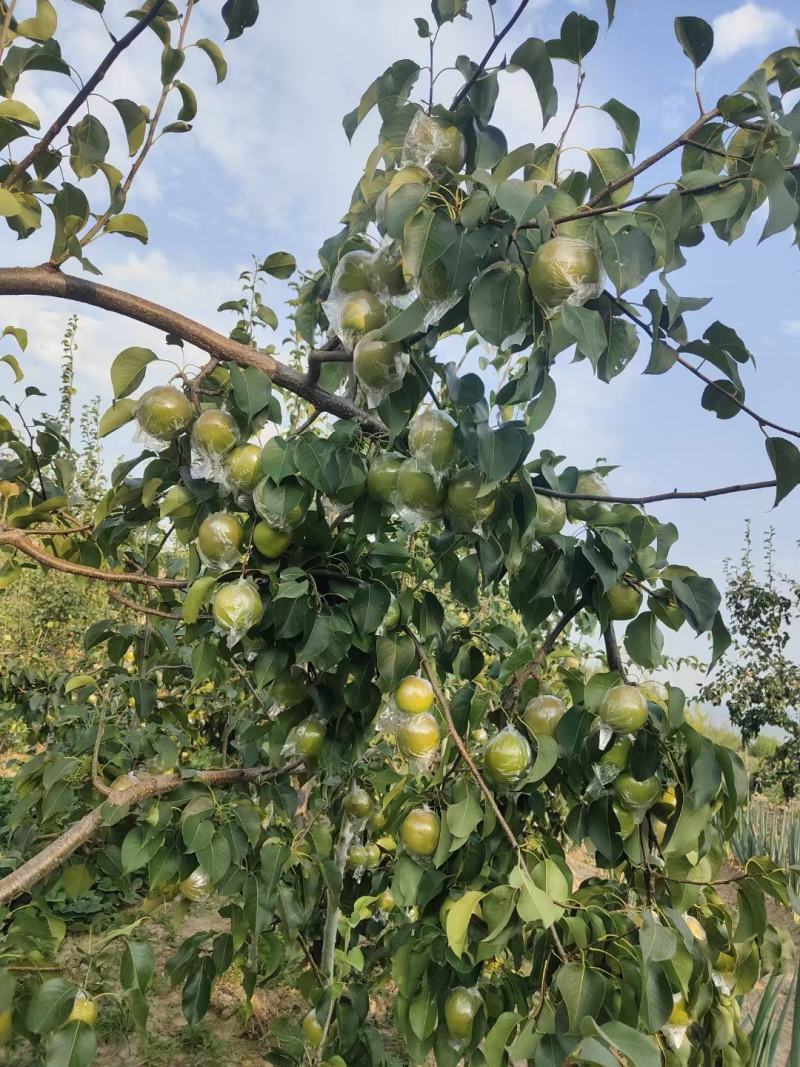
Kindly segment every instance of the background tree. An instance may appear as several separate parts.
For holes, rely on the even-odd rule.
[[[277,250],[244,274],[231,336],[95,279],[107,235],[147,241],[147,222],[126,209],[131,185],[162,137],[190,133],[201,60],[223,81],[227,62],[215,41],[194,38],[194,1],[152,0],[112,32],[108,54],[47,129],[23,97],[29,74],[68,75],[81,57],[61,58],[56,8],[39,0],[31,13],[3,7],[0,210],[21,243],[41,228],[53,235],[47,264],[0,267],[0,294],[36,295],[88,304],[159,330],[155,348],[125,347],[110,365],[115,402],[99,419],[101,437],[132,423],[136,449],[117,464],[89,522],[75,511],[82,496],[62,423],[34,411],[30,386],[0,423],[1,581],[8,587],[33,565],[102,583],[130,616],[99,619],[83,636],[96,665],[69,680],[72,713],[17,777],[0,882],[0,1039],[31,1043],[45,1063],[89,1064],[95,1055],[96,1002],[86,994],[95,957],[51,977],[66,927],[53,914],[50,895],[107,886],[114,901],[141,901],[141,923],[113,923],[97,951],[119,959],[119,994],[143,1031],[153,964],[146,923],[163,902],[218,898],[226,932],[196,931],[180,945],[166,968],[190,1024],[207,1012],[213,984],[235,964],[248,995],[280,974],[308,997],[308,1014],[273,1027],[271,1060],[362,1066],[387,1060],[382,1035],[369,1016],[369,988],[393,978],[395,1028],[410,1061],[559,1064],[735,1067],[751,1058],[738,1000],[762,975],[787,966],[791,945],[767,920],[765,896],[796,903],[783,871],[763,856],[727,880],[719,872],[748,784],[738,755],[704,738],[686,722],[680,688],[634,680],[629,663],[648,671],[663,663],[663,627],[710,634],[714,661],[730,644],[715,583],[670,558],[678,530],[645,512],[650,502],[772,489],[777,503],[800,482],[799,434],[747,405],[743,374],[753,357],[733,327],[718,321],[693,338],[687,319],[706,299],[678,294],[673,277],[702,239],[736,240],[765,203],[764,237],[798,229],[799,48],[788,43],[706,111],[659,150],[634,164],[641,117],[615,98],[602,105],[618,127],[618,144],[565,155],[566,135],[589,90],[585,61],[599,40],[599,23],[572,11],[549,42],[520,33],[527,0],[507,12],[489,4],[493,32],[480,58],[458,58],[462,84],[452,101],[436,99],[436,44],[469,5],[436,1],[417,22],[423,62],[401,58],[378,76],[343,123],[348,138],[375,111],[379,136],[338,230],[320,245],[319,266],[299,275],[293,255]],[[606,383],[625,371],[643,339],[651,375],[682,369],[703,383],[702,406],[719,418],[752,419],[766,438],[767,475],[761,482],[618,497],[607,488],[608,465],[584,471],[533,444],[557,400],[551,366],[570,352]],[[533,81],[545,130],[557,112],[554,63],[575,75],[574,107],[556,136],[513,148],[492,120],[502,72]],[[190,687],[230,688],[243,695],[210,730],[206,768],[183,761]],[[107,100],[97,86],[127,48],[160,50],[160,82],[149,101]],[[262,343],[281,320],[257,298],[262,274],[288,282],[293,320],[286,345]],[[570,627],[603,641],[605,668],[588,676],[558,650]],[[675,21],[676,40],[696,72],[713,50],[712,26],[687,16]],[[229,40],[241,36],[260,15],[255,1],[221,5]],[[586,844],[603,874],[577,882],[565,858],[573,844]],[[10,325],[2,336],[24,354],[27,331]],[[716,892],[723,881],[736,883],[737,910]],[[199,369],[182,356],[187,343],[209,356]],[[24,355],[0,357],[18,380]],[[671,180],[644,185],[662,162]],[[492,613],[494,595],[518,614]],[[289,408],[295,429],[277,431]]]
[[[726,599],[733,638],[732,650],[718,666],[713,679],[703,690],[702,697],[727,710],[732,723],[739,728],[743,743],[748,744],[769,726],[782,731],[786,739],[767,759],[758,776],[761,784],[768,785],[778,782],[787,796],[795,796],[798,786],[797,756],[800,751],[800,723],[796,714],[800,695],[800,669],[787,652],[793,624],[797,620],[800,591],[796,582],[776,572],[773,546],[774,532],[771,528],[765,535],[763,559],[764,575],[761,579],[753,568],[751,531],[748,523],[740,561],[726,566]]]

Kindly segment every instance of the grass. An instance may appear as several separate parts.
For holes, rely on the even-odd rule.
[[[730,843],[733,854],[741,865],[754,856],[766,855],[782,868],[799,868],[788,877],[795,891],[800,890],[800,808],[795,806],[777,807],[761,801],[751,800],[740,818],[739,825]]]
[[[226,1062],[224,1056],[225,1048],[224,1043],[203,1023],[193,1027],[188,1027],[175,1037],[163,1037],[147,1034],[143,1035],[140,1050],[143,1067],[170,1067],[185,1056],[194,1067],[213,1067]]]

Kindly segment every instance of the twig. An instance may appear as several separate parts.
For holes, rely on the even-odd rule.
[[[304,399],[318,408],[340,418],[358,422],[364,432],[373,436],[386,436],[386,428],[379,418],[363,410],[346,398],[335,395],[306,380],[304,375],[280,362],[268,353],[231,339],[206,326],[171,309],[118,289],[103,285],[86,278],[72,276],[48,265],[33,267],[0,268],[0,295],[38,295],[76,301],[110,311],[144,323],[164,332],[174,334],[220,361],[255,367],[263,371],[276,385]]]
[[[2,25],[0,28],[0,61],[2,61],[3,56],[7,41],[8,33],[17,0],[7,0],[5,13]]]
[[[629,496],[597,495],[577,493],[570,493],[554,490],[547,487],[535,486],[535,493],[567,501],[572,500],[579,500],[640,505],[678,499],[705,499],[729,494],[776,487],[776,480],[766,480],[758,482],[737,484],[700,491],[687,491],[677,490],[637,497]]]
[[[517,703],[522,687],[528,679],[540,677],[542,668],[547,656],[555,645],[559,637],[570,623],[588,604],[588,598],[580,597],[561,617],[548,633],[541,645],[528,664],[515,674],[512,680],[503,692],[502,702],[504,707],[508,710],[514,707]]]
[[[426,390],[436,406],[439,410],[443,410],[443,405],[440,401],[434,390],[431,382],[424,370],[413,354],[410,354],[410,361],[411,365],[424,382]]]
[[[116,203],[117,197],[124,203],[134,180],[156,140],[156,134],[163,110],[170,92],[174,84],[174,78],[163,85],[161,93],[150,123],[146,139],[108,209],[97,217],[94,223],[79,240],[80,246],[85,247],[99,234],[117,209]],[[196,0],[187,0],[186,10],[181,21],[176,50],[180,52],[183,48],[187,26]],[[65,250],[61,257],[52,262],[61,262],[69,257],[70,253]]]
[[[492,810],[500,826],[516,853],[520,856],[520,848],[516,837],[505,819],[493,793],[484,780],[454,723],[448,702],[441,688],[437,677],[417,637],[409,627],[405,627],[405,631],[413,643],[423,669],[433,689],[436,701],[445,721],[448,732],[469,771]]]
[[[308,355],[308,367],[305,377],[307,383],[316,385],[319,380],[323,363],[330,362],[352,362],[354,356],[342,348],[339,338],[334,336],[330,338],[320,349],[312,349]]]
[[[603,634],[609,671],[613,671],[618,673],[624,683],[627,683],[627,677],[617,641],[613,623],[609,623]]]
[[[311,427],[320,416],[322,413],[319,409],[315,409],[307,418],[294,429],[290,433],[288,436],[294,437],[299,435]]]
[[[302,765],[302,760],[279,768],[262,767],[199,771],[185,778],[178,774],[150,776],[128,789],[114,792],[105,802],[74,823],[40,852],[13,872],[0,880],[0,905],[5,905],[35,885],[58,867],[82,845],[89,841],[102,826],[107,805],[127,807],[159,795],[173,791],[189,781],[200,781],[212,786],[219,787],[271,779],[290,772]]]
[[[458,92],[451,103],[450,110],[455,111],[467,95],[480,76],[484,73],[488,63],[499,44],[512,28],[528,5],[529,0],[522,0],[512,16],[500,32],[496,33],[488,49],[472,75]]]
[[[155,19],[164,5],[165,0],[155,0],[149,10],[132,29],[114,44],[95,71],[72,100],[55,120],[43,136],[25,157],[13,167],[3,182],[3,187],[8,188],[15,184],[24,173],[49,146],[103,79],[114,62]]]
[[[676,349],[662,341],[674,356],[676,361],[710,387],[714,388],[746,414],[753,418],[761,428],[768,427],[800,439],[800,432],[776,423],[762,416],[725,389],[714,380],[708,377],[688,360]],[[654,331],[646,322],[628,308],[624,303],[606,291],[606,294],[625,316],[630,319],[652,339],[654,338]]]
[[[104,733],[106,708],[104,704],[101,708],[98,721],[96,737],[93,752],[91,771],[92,784],[97,791],[106,796],[111,795],[112,791],[110,787],[105,784],[100,769],[99,761],[100,749]]]
[[[119,593],[113,589],[109,589],[108,594],[109,598],[134,612],[175,621],[182,621],[182,616],[157,609],[128,598]]]
[[[555,174],[558,175],[558,171],[560,156],[569,130],[580,107],[580,98],[583,84],[586,76],[579,63],[575,100],[571,111],[563,130],[557,146],[554,161]]]
[[[172,579],[147,575],[133,572],[120,572],[108,571],[63,560],[44,551],[28,539],[20,529],[0,529],[0,545],[8,545],[38,562],[48,568],[82,577],[113,583],[136,584],[164,588],[184,588],[187,583],[186,579]]]

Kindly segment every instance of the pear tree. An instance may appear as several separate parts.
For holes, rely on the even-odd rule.
[[[39,407],[44,384],[25,364],[40,324],[4,321],[0,426],[0,589],[34,566],[102,584],[118,608],[84,635],[97,668],[70,679],[47,746],[18,770],[0,858],[0,1044],[28,1060],[85,1067],[95,1058],[102,1005],[81,957],[58,965],[69,928],[55,902],[104,893],[121,912],[96,938],[96,950],[119,965],[111,993],[145,1031],[155,962],[147,924],[164,909],[218,908],[225,930],[192,933],[166,963],[190,1025],[208,1012],[215,982],[238,967],[247,999],[268,984],[294,984],[307,1002],[301,1015],[274,1022],[265,1040],[269,1062],[365,1066],[387,1062],[386,1032],[370,1014],[370,992],[391,990],[393,1045],[407,1062],[655,1067],[738,1067],[752,1061],[740,1000],[762,977],[790,965],[790,938],[768,921],[765,898],[798,906],[784,872],[763,856],[728,877],[722,867],[748,783],[738,755],[701,736],[684,720],[684,692],[641,676],[663,663],[665,631],[707,635],[715,662],[730,644],[715,584],[673,554],[678,529],[648,513],[650,503],[768,490],[777,504],[800,483],[799,432],[750,407],[744,391],[755,358],[733,325],[715,320],[698,336],[691,315],[708,301],[683,293],[679,272],[701,241],[734,242],[749,229],[796,242],[799,231],[800,49],[789,40],[712,105],[697,95],[697,118],[648,157],[636,155],[642,118],[628,101],[592,99],[591,53],[610,48],[626,5],[606,0],[607,26],[572,10],[553,39],[525,36],[528,5],[435,0],[417,15],[418,49],[378,74],[343,122],[343,138],[365,123],[377,135],[356,186],[312,264],[275,250],[244,274],[245,294],[222,306],[237,318],[229,333],[103,281],[104,248],[125,239],[146,243],[154,224],[127,209],[132,186],[163,138],[190,138],[195,116],[256,20],[280,19],[280,6],[233,0],[217,5],[226,46],[197,34],[196,0],[151,0],[126,14],[101,0],[0,2],[0,212],[7,228],[0,294],[91,306],[119,323],[121,351],[108,353],[112,399],[100,431],[128,444],[88,522],[75,515],[75,471],[62,427]],[[629,370],[637,351],[645,374],[691,374],[706,416],[756,423],[766,442],[760,482],[615,496],[611,466],[583,469],[535,441],[557,404],[554,364],[581,360],[603,386]],[[238,692],[200,770],[184,760],[188,687],[210,684]],[[511,144],[492,116],[509,79],[528,79],[539,101],[528,120],[537,143]],[[441,96],[440,49],[466,17],[490,26],[480,55],[457,58],[455,96]],[[94,70],[58,44],[65,25],[92,17],[109,31],[109,51]],[[695,73],[713,52],[713,27],[691,16],[675,19],[675,47]],[[564,152],[575,114],[592,105],[611,117],[613,144]],[[157,58],[158,77],[110,100],[103,81],[120,56]],[[573,632],[595,633],[605,661],[594,673],[557,651]],[[37,85],[57,79],[73,94],[59,116],[39,116]],[[288,328],[261,297],[263,277],[285,281]],[[598,873],[580,881],[567,860],[577,845],[588,849]],[[129,321],[151,327],[152,348],[124,344]],[[50,247],[46,263],[25,258],[26,241]],[[206,354],[200,367],[181,355],[187,344]],[[556,82],[576,86],[561,111]]]

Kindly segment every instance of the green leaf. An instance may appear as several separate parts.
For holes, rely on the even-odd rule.
[[[213,40],[206,38],[202,38],[195,42],[196,46],[208,56],[211,61],[215,71],[217,84],[221,83],[225,78],[227,74],[227,63],[221,49]]]
[[[45,1034],[61,1025],[70,1014],[77,989],[73,983],[61,978],[54,978],[45,981],[35,989],[28,1005],[25,1021],[26,1028],[37,1035]]]
[[[253,26],[258,18],[259,10],[258,0],[226,0],[222,8],[222,17],[228,29],[227,39],[231,40],[241,36],[244,30]]]
[[[558,96],[555,88],[552,63],[547,47],[543,41],[537,38],[531,37],[521,44],[512,55],[507,69],[510,71],[523,70],[528,74],[533,82],[539,101],[542,113],[543,129],[558,110]]]
[[[506,1056],[506,1048],[509,1043],[509,1038],[523,1018],[515,1012],[505,1011],[500,1014],[483,1040],[484,1067],[502,1067],[512,1058]]]
[[[16,100],[4,100],[0,102],[0,119],[6,119],[14,121],[34,129],[39,129],[41,124],[39,119],[35,112],[29,107],[20,101]]]
[[[94,880],[92,873],[87,864],[76,863],[72,865],[65,870],[61,878],[61,883],[68,898],[75,900],[87,893],[91,888]]]
[[[36,16],[19,21],[16,27],[16,33],[22,37],[39,42],[49,41],[53,36],[57,27],[57,17],[55,9],[50,0],[36,0]]]
[[[795,176],[786,172],[782,163],[776,156],[763,151],[757,157],[751,169],[750,177],[759,181],[766,187],[769,203],[769,214],[762,233],[759,239],[759,243],[770,236],[785,230],[796,221],[800,207],[796,195],[797,185]]]
[[[402,59],[395,62],[373,81],[362,96],[357,107],[343,118],[342,124],[348,140],[352,140],[355,131],[376,105],[383,117],[391,115],[405,103],[420,73],[420,66],[409,59]]]
[[[655,268],[655,254],[651,242],[642,230],[634,227],[626,227],[612,234],[603,226],[600,230],[601,253],[603,264],[619,295],[641,284]]]
[[[4,363],[12,369],[15,377],[15,382],[21,381],[24,377],[24,375],[18,360],[16,357],[10,354],[6,354],[0,357],[0,363]]]
[[[698,634],[710,631],[721,603],[721,596],[714,582],[710,579],[697,576],[689,576],[684,579],[677,577],[671,578],[671,587],[690,624]]]
[[[417,214],[408,220],[404,228],[402,247],[404,269],[417,278],[428,268],[438,261],[457,239],[456,227],[447,214],[443,212],[422,208]]]
[[[575,962],[562,965],[555,976],[555,983],[567,1009],[571,1033],[580,1033],[580,1024],[584,1018],[596,1016],[602,1004],[605,994],[605,982],[601,973],[586,966],[585,962]]]
[[[655,616],[650,612],[643,612],[629,624],[626,630],[624,641],[625,647],[634,662],[647,668],[654,669],[662,663],[663,636],[660,630]]]
[[[251,419],[267,407],[271,397],[271,380],[265,372],[255,367],[243,367],[233,364],[230,369],[230,382],[233,398],[240,411]]]
[[[490,344],[501,346],[508,338],[529,326],[532,312],[532,301],[530,289],[524,270],[519,266],[505,261],[493,264],[479,275],[472,286],[469,303],[469,315],[475,329],[482,338]]]
[[[593,1032],[610,1048],[622,1055],[630,1067],[660,1067],[662,1061],[659,1047],[655,1039],[643,1034],[621,1022],[613,1021],[600,1026],[590,1018],[586,1020],[586,1027]]]
[[[261,269],[273,277],[283,280],[288,279],[296,271],[297,267],[296,261],[294,256],[287,252],[277,252],[268,256],[261,265]]]
[[[546,927],[551,926],[563,916],[564,908],[553,899],[556,894],[561,901],[569,895],[569,888],[561,871],[553,861],[548,859],[540,864],[546,876],[547,891],[539,886],[525,869],[519,865],[512,870],[508,882],[520,891],[517,907],[518,913],[523,922],[541,922]]]
[[[521,427],[509,424],[493,430],[486,426],[480,426],[478,433],[478,462],[480,468],[490,482],[498,482],[504,480],[524,458],[530,445],[530,437]]]
[[[94,1029],[83,1022],[73,1021],[61,1030],[51,1036],[47,1043],[45,1067],[90,1067],[95,1058],[97,1050],[97,1039]]]
[[[351,610],[353,619],[362,634],[372,634],[377,631],[390,605],[391,596],[385,586],[374,583],[365,583],[358,588],[351,604]]]
[[[575,64],[580,64],[585,56],[589,54],[596,42],[599,30],[599,23],[583,15],[573,11],[566,16],[562,24],[560,34],[560,40],[548,42],[548,51],[553,57],[565,59]]]
[[[215,575],[206,575],[196,579],[188,589],[182,607],[182,616],[185,623],[191,624],[196,622],[203,607],[207,602],[210,596],[210,592],[216,583],[217,579]]]
[[[593,196],[598,195],[609,185],[624,177],[631,168],[630,161],[624,152],[617,148],[595,148],[588,151],[588,155],[591,161],[590,180],[590,191]],[[612,193],[604,195],[600,203],[608,203],[621,204],[627,200],[633,186],[633,179],[615,189]]]
[[[533,221],[553,198],[556,192],[554,187],[537,182],[510,178],[501,183],[495,191],[494,198],[499,207],[510,214],[518,225]]]
[[[469,924],[477,906],[484,897],[485,893],[471,889],[463,894],[447,913],[446,924],[446,932],[448,944],[455,955],[460,958],[463,954],[467,946]]]
[[[684,53],[691,62],[695,68],[699,68],[709,56],[713,48],[714,42],[714,32],[712,26],[702,18],[690,16],[674,18],[674,29],[676,37]]]
[[[69,127],[70,159],[71,166],[80,179],[93,176],[104,161],[110,146],[108,134],[102,123],[92,115],[85,115],[75,126]]]
[[[774,506],[778,505],[800,482],[800,451],[794,443],[783,438],[771,437],[766,439],[766,448],[768,456],[775,472],[777,484]]]
[[[553,737],[536,735],[537,752],[535,762],[528,775],[526,780],[537,782],[544,778],[556,764],[559,753],[559,744]]]
[[[138,388],[144,379],[145,369],[148,364],[159,359],[155,353],[148,349],[137,347],[131,347],[124,350],[117,355],[111,365],[110,375],[115,398],[120,399],[126,397]]]
[[[577,306],[565,305],[561,312],[561,321],[566,331],[575,341],[579,352],[587,357],[595,368],[608,345],[603,319],[599,311]]]
[[[211,956],[202,956],[194,960],[183,987],[181,1004],[183,1013],[189,1025],[196,1025],[203,1019],[209,1008],[212,984],[215,976],[215,970]]]
[[[416,651],[410,636],[389,634],[378,639],[376,643],[376,661],[379,674],[388,687],[394,688],[406,676],[412,673],[417,661]]]
[[[137,239],[143,244],[148,244],[148,231],[145,223],[139,216],[129,213],[122,213],[111,218],[104,227],[106,233],[117,233]]]
[[[216,832],[206,846],[197,849],[196,853],[199,863],[213,883],[219,883],[228,871],[232,858],[230,846],[225,836],[221,832]]]
[[[194,119],[197,113],[197,100],[196,95],[191,87],[182,81],[176,80],[174,86],[180,94],[182,102],[178,115],[178,120],[190,123]]]
[[[120,98],[111,102],[119,114],[124,126],[127,138],[129,155],[134,156],[143,144],[147,128],[148,116],[144,109],[130,99]]]
[[[137,989],[144,994],[154,973],[155,963],[155,956],[152,948],[148,942],[137,940],[126,939],[125,945],[120,964],[120,982],[123,989],[127,991]]]
[[[640,118],[638,114],[615,98],[611,98],[601,106],[601,110],[605,111],[613,120],[623,139],[623,150],[631,155],[635,153],[640,126]]]
[[[123,399],[116,402],[104,412],[99,421],[98,428],[98,436],[102,438],[108,435],[133,419],[137,401],[130,399]]]

